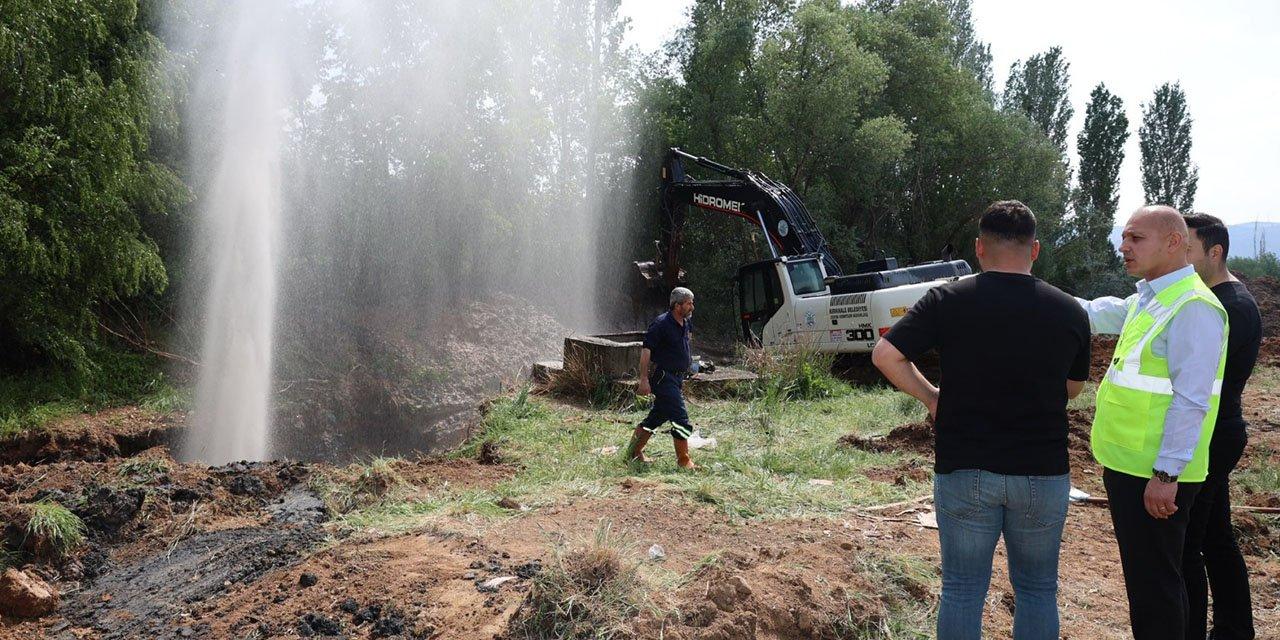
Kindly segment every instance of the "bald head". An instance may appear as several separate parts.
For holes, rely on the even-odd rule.
[[[1184,217],[1175,208],[1165,205],[1151,205],[1137,209],[1129,219],[1124,228],[1120,250],[1128,273],[1150,280],[1183,267],[1187,265],[1187,248],[1189,233]]]
[[[1163,236],[1175,233],[1179,234],[1184,243],[1189,232],[1184,218],[1180,212],[1174,208],[1166,205],[1149,205],[1137,209],[1130,219],[1130,224],[1139,224],[1158,233]]]

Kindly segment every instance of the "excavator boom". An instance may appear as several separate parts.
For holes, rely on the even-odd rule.
[[[671,147],[662,168],[661,205],[666,221],[656,259],[650,262],[637,262],[636,266],[650,287],[673,288],[683,280],[680,257],[685,219],[689,206],[738,217],[761,229],[774,257],[819,254],[828,276],[838,276],[844,273],[831,248],[817,227],[801,199],[787,186],[755,171],[735,168]],[[722,175],[725,179],[703,180],[692,178],[684,169],[686,160]]]

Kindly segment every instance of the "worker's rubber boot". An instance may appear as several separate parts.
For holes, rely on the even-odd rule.
[[[689,454],[689,444],[688,440],[674,439],[674,446],[677,456],[677,463],[680,468],[688,470],[693,470],[698,467],[692,461]]]
[[[628,445],[625,457],[628,462],[647,463],[653,462],[651,459],[644,456],[643,451],[651,435],[651,433],[639,427],[634,430],[632,439]]]

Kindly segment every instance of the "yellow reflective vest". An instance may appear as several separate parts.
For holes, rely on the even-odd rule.
[[[1219,301],[1197,274],[1192,273],[1156,294],[1146,305],[1139,305],[1136,298],[1130,305],[1110,366],[1097,391],[1097,406],[1091,434],[1092,449],[1095,459],[1104,467],[1139,477],[1150,477],[1162,443],[1165,419],[1173,394],[1167,359],[1151,353],[1153,339],[1161,333],[1185,304],[1198,299],[1212,306],[1222,315],[1224,322],[1221,352],[1208,410],[1201,425],[1201,435],[1191,460],[1178,478],[1183,482],[1202,482],[1207,475],[1209,445],[1218,411],[1226,359],[1227,315]]]

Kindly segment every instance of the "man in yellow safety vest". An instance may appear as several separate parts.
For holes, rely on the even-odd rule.
[[[1091,442],[1094,456],[1102,467],[1129,600],[1132,631],[1137,639],[1183,640],[1186,634],[1188,599],[1181,573],[1183,546],[1192,504],[1207,474],[1209,446],[1217,414],[1224,372],[1228,327],[1225,309],[1187,261],[1188,228],[1181,214],[1169,206],[1148,206],[1135,211],[1123,230],[1121,251],[1128,274],[1143,278],[1137,284],[1137,293],[1128,297],[1079,301],[1089,313],[1092,332],[1120,335],[1109,369],[1098,388]]]

